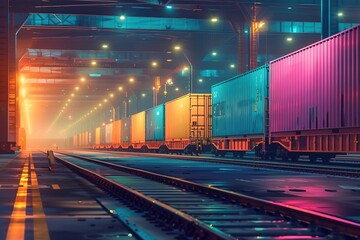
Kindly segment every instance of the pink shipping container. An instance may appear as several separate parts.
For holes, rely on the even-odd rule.
[[[360,100],[359,96],[360,90],[360,55],[360,26],[357,26],[318,42],[280,58],[270,62],[270,134],[272,140],[276,139],[286,148],[291,151],[342,152],[358,152],[360,148],[358,140],[360,136]]]

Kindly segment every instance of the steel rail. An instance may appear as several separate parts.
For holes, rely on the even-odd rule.
[[[307,210],[288,205],[265,200],[213,187],[210,187],[174,177],[167,176],[143,170],[119,165],[81,156],[65,153],[62,154],[109,167],[143,177],[173,185],[186,189],[199,192],[233,202],[255,208],[261,209],[269,213],[277,213],[285,217],[297,220],[308,224],[312,224],[331,231],[336,231],[344,235],[356,238],[356,237],[360,236],[360,224],[358,223],[337,217],[309,210]]]
[[[114,181],[106,178],[102,176],[63,159],[55,156],[56,159],[72,170],[94,183],[100,186],[104,189],[117,196],[123,198],[125,197],[143,209],[150,211],[165,219],[167,223],[177,227],[187,235],[191,236],[195,239],[218,240],[234,240],[236,239],[214,228],[212,228],[204,223],[189,215],[160,202],[137,191],[133,190]]]

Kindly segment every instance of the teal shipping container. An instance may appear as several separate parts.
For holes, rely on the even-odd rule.
[[[254,135],[264,134],[264,122],[265,108],[264,108],[268,94],[269,76],[268,65],[263,66],[212,86],[212,125],[213,123],[212,134],[213,137],[230,137]]]
[[[130,142],[131,140],[131,117],[129,117],[121,119],[121,141],[124,142]]]
[[[150,109],[146,110],[146,124],[145,137],[146,141],[163,141],[165,137],[165,106],[166,105],[162,104],[161,105],[154,107]]]

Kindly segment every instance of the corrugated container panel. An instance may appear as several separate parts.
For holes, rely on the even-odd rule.
[[[106,144],[106,134],[105,129],[106,131],[106,126],[101,126],[100,129],[100,144]]]
[[[111,144],[112,142],[112,137],[113,127],[113,123],[110,123],[106,125],[105,128],[105,143],[107,144]]]
[[[89,136],[89,132],[87,131],[84,132],[84,136],[83,140],[84,138],[83,142],[84,140],[83,145],[86,146],[90,143],[88,141],[89,137],[87,136]]]
[[[121,120],[120,120],[113,122],[112,135],[112,143],[115,145],[120,144],[121,136]]]
[[[264,133],[264,105],[268,96],[268,84],[269,80],[268,65],[265,65],[256,69],[212,86],[212,125],[213,123],[212,133],[213,137],[227,137],[243,135],[258,135]]]
[[[73,145],[75,147],[79,146],[78,145],[78,135],[77,135],[73,136],[72,146]]]
[[[96,145],[100,145],[100,131],[101,133],[100,128],[99,126],[97,129],[96,127],[95,134],[95,143]]]
[[[94,129],[95,130],[91,130],[89,133],[88,139],[89,145],[94,145],[96,144],[95,139],[96,141],[96,130]]]
[[[211,137],[211,117],[210,119],[211,111],[211,94],[188,94],[166,103],[165,104],[165,140],[170,141],[173,139],[180,139],[201,138],[203,139]],[[190,109],[190,102],[191,104],[191,112]]]
[[[121,141],[124,142],[130,142],[131,140],[131,117],[128,117],[121,120]]]
[[[146,111],[146,141],[163,141],[165,136],[165,106],[166,105],[162,104],[158,106],[157,106]]]
[[[283,57],[270,62],[270,75],[271,79],[270,96],[270,132],[280,132],[325,129],[356,127],[360,126],[359,90],[360,44],[360,26],[357,26],[323,40]]]
[[[141,143],[145,142],[145,111],[142,111],[131,116],[131,142],[136,143]]]

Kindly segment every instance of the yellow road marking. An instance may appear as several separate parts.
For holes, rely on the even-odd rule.
[[[24,239],[25,235],[25,228],[26,206],[27,199],[28,181],[28,163],[27,160],[24,164],[19,184],[18,189],[15,200],[13,211],[11,215],[11,218],[7,233],[6,239],[8,240],[19,239]]]
[[[31,172],[30,172],[32,188],[32,203],[33,207],[34,223],[34,239],[45,240],[49,240],[50,238],[43,207],[39,189],[37,177],[32,157],[32,155],[30,152],[30,168]]]
[[[53,184],[51,185],[54,190],[59,190],[60,188],[61,187],[57,184]]]

